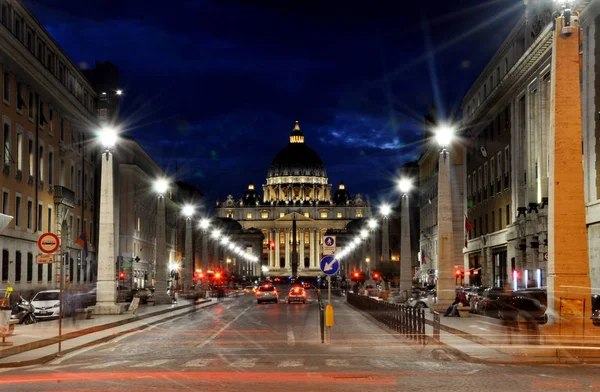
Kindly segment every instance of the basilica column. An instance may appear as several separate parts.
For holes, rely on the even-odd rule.
[[[315,249],[314,264],[313,268],[319,268],[320,256],[320,251],[321,233],[320,229],[317,229],[315,234]]]
[[[274,253],[275,251],[271,249],[270,248],[271,243],[274,242],[274,234],[273,230],[269,229],[268,228],[268,233],[267,237],[268,243],[268,265],[270,269],[274,267]]]
[[[315,263],[314,259],[315,253],[314,249],[315,247],[315,230],[313,229],[309,229],[309,257],[310,260],[309,263],[310,268],[314,268],[313,267]]]
[[[291,258],[290,241],[291,237],[290,232],[287,228],[285,234],[285,268],[290,270],[291,266]]]
[[[298,270],[303,270],[304,268],[304,239],[305,233],[304,229],[300,229],[299,232],[299,239],[298,243],[299,247],[299,251]]]
[[[280,268],[279,259],[280,261],[280,230],[276,228],[275,233],[275,244],[274,267],[276,268]]]

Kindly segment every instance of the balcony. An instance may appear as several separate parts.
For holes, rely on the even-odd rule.
[[[69,207],[73,208],[75,204],[75,196],[73,191],[63,186],[55,185],[54,188],[54,204],[64,204]]]

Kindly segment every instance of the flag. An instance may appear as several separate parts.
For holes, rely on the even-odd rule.
[[[88,254],[88,249],[87,232],[85,229],[82,234],[77,238],[76,243],[77,244],[83,248],[84,252],[84,258],[86,258]]]
[[[469,232],[472,230],[472,226],[467,216],[465,216],[465,229],[468,233]]]

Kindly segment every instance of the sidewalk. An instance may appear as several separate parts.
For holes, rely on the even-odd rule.
[[[117,315],[93,315],[91,319],[81,320],[63,319],[61,350],[63,355],[76,349],[106,341],[128,332],[141,329],[178,316],[217,304],[216,299],[204,299],[196,302],[179,298],[176,304],[151,306],[143,305],[138,308],[135,315],[130,311]],[[7,347],[0,347],[0,367],[17,367],[43,363],[56,357],[58,346],[58,320],[43,321],[30,325],[15,325],[15,336],[6,339],[14,345]]]

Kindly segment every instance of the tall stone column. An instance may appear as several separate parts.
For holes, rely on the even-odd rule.
[[[280,230],[276,228],[275,233],[275,268],[279,269],[280,267],[281,250],[280,249]]]
[[[455,279],[453,271],[454,265],[457,264],[454,259],[454,247],[452,206],[451,183],[450,171],[451,161],[450,153],[446,150],[442,150],[439,155],[438,188],[438,250],[437,254],[438,266],[438,280],[437,284],[438,308],[445,310],[453,301],[455,297]]]
[[[268,263],[269,269],[275,268],[274,267],[274,250],[270,248],[271,242],[275,243],[274,242],[274,234],[273,230],[269,229],[268,232],[268,243],[269,247],[268,252]]]
[[[411,256],[410,220],[409,213],[409,199],[408,195],[403,195],[401,199],[401,247],[400,270],[400,292],[401,300],[404,301],[410,297],[412,290],[412,279]]]
[[[156,271],[155,290],[154,294],[155,304],[171,304],[172,302],[167,293],[167,263],[168,257],[166,243],[166,220],[165,195],[158,195],[157,208],[156,255],[156,261],[155,265]]]
[[[581,153],[582,128],[581,123],[581,99],[579,77],[579,23],[574,15],[571,19],[571,26],[565,27],[564,17],[557,17],[554,33],[552,55],[551,122],[549,142],[550,152],[549,204],[548,219],[548,276],[547,281],[548,309],[547,314],[551,315],[549,324],[554,331],[564,337],[574,337],[583,339],[584,335],[599,334],[591,324],[591,291],[584,191],[584,176]],[[570,35],[562,34],[564,28],[571,31]]]
[[[304,240],[305,232],[303,229],[299,230],[299,239],[300,237],[299,244],[299,255],[298,266],[298,270],[303,270],[304,268],[305,249],[305,245]]]
[[[208,240],[209,234],[207,230],[202,230],[202,252],[201,267],[203,274],[207,274],[206,273],[209,269],[209,263]],[[187,232],[186,234],[186,242],[187,240]],[[216,245],[216,249],[218,249],[218,245]],[[219,255],[215,254],[215,258]],[[186,248],[187,250],[187,246],[186,244]]]
[[[193,284],[194,266],[194,253],[192,247],[192,220],[189,216],[186,219],[185,248],[185,263],[182,267],[182,274],[181,278],[183,291],[187,290],[191,288]],[[204,253],[204,247],[203,250]]]
[[[309,250],[310,268],[314,268],[315,262],[315,231],[314,229],[310,229],[309,234]]]
[[[389,236],[389,218],[385,215],[382,220],[382,262],[389,261],[390,259]],[[379,265],[379,262],[377,262],[377,265]]]
[[[290,231],[286,229],[285,232],[285,268],[287,269],[291,268],[291,259],[290,238]]]
[[[116,248],[115,247],[115,227],[113,175],[113,154],[109,151],[105,151],[101,158],[101,183],[100,198],[98,256],[97,299],[94,309],[95,314],[121,314],[121,307],[116,304],[116,286],[115,263]]]

